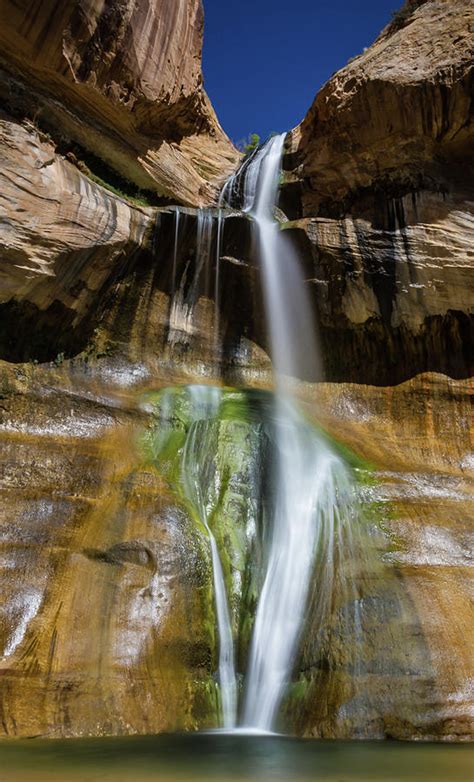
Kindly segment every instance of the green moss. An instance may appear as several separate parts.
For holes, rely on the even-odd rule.
[[[297,681],[292,682],[289,688],[286,701],[300,701],[306,698],[307,696],[310,685],[310,682],[301,674],[300,677]]]
[[[16,391],[15,387],[11,380],[9,373],[5,370],[2,370],[0,377],[0,399],[6,399],[10,396],[15,395]]]
[[[217,727],[218,723],[218,716],[220,707],[219,694],[219,689],[215,680],[210,677],[206,679],[198,680],[194,680],[191,685],[192,701],[192,710],[193,728],[197,730],[205,727],[210,728]]]
[[[152,200],[146,193],[135,187],[135,195],[132,195],[128,192],[111,183],[89,170],[82,161],[82,165],[79,169],[90,179],[97,184],[98,184],[119,197],[130,202],[135,205],[147,207],[153,205]],[[131,182],[130,185],[132,187]]]
[[[213,532],[220,552],[222,566],[236,631],[238,626],[250,549],[260,507],[258,474],[262,432],[261,423],[250,408],[246,393],[229,389],[221,390],[216,415],[197,421],[192,409],[192,398],[184,388],[176,388],[146,395],[142,400],[151,410],[150,426],[141,439],[141,447],[146,461],[154,465],[165,478],[171,490],[193,520],[196,529],[206,537],[205,520]]]
[[[274,496],[271,467],[274,451],[275,396],[271,393],[253,390],[217,389],[201,388],[203,400],[209,394],[209,410],[204,400],[202,410],[192,409],[197,399],[185,386],[147,393],[142,400],[150,411],[150,423],[140,442],[144,459],[164,477],[177,502],[185,509],[202,548],[202,558],[210,569],[210,559],[205,522],[209,525],[217,542],[238,644],[238,659],[246,664],[263,569],[265,520],[272,511]],[[308,424],[326,446],[340,455],[358,483],[370,486],[374,481],[371,466],[308,419]],[[364,548],[375,526],[380,529],[387,510],[385,504],[375,503],[368,499],[366,512],[364,502],[356,512],[359,545]],[[200,593],[201,607],[205,634],[215,655],[217,643],[211,571]],[[304,684],[302,680],[291,697],[299,697]],[[319,569],[316,555],[315,572]]]

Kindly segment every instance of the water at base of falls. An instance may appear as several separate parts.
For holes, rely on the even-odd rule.
[[[249,782],[342,782],[381,782],[464,782],[472,778],[472,750],[468,744],[427,744],[423,742],[392,742],[302,741],[285,737],[266,737],[218,734],[197,734],[193,732],[150,736],[130,736],[91,738],[44,739],[0,741],[1,782],[83,782],[87,780],[100,780],[118,782]]]

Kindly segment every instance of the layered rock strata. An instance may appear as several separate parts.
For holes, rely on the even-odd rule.
[[[179,233],[176,237],[176,208],[137,206],[94,182],[69,161],[56,153],[50,140],[29,124],[20,124],[4,118],[0,120],[0,204],[2,208],[0,283],[0,356],[10,361],[49,361],[81,354],[85,357],[114,353],[148,368],[165,360],[213,362],[214,344],[217,213],[205,212],[211,222],[206,259],[198,254],[204,249],[198,245],[198,210],[180,209]],[[255,366],[269,362],[255,343],[265,344],[259,312],[258,275],[250,258],[248,221],[229,214],[226,218],[221,252],[219,292],[220,306],[219,326],[224,364]],[[177,298],[174,322],[169,319]],[[173,263],[176,267],[176,278],[173,284]],[[207,269],[198,272],[204,262]],[[183,300],[177,294],[182,288]]]
[[[473,666],[469,649],[472,637],[471,576],[473,474],[471,405],[473,384],[469,381],[455,381],[439,374],[420,375],[398,386],[382,388],[350,384],[321,384],[312,394],[313,410],[329,431],[374,465],[376,483],[367,486],[366,507],[370,519],[389,535],[389,550],[381,553],[382,573],[366,572],[360,595],[362,640],[354,629],[345,638],[335,626],[327,628],[316,649],[310,636],[304,645],[300,663],[300,678],[287,707],[299,730],[309,736],[412,739],[456,741],[472,740],[474,728]],[[360,658],[353,652],[360,643]]]
[[[215,363],[215,228],[204,275],[197,277],[197,212],[181,211],[179,248],[175,255],[176,209],[139,205],[92,180],[94,160],[80,161],[84,149],[142,190],[187,204],[209,204],[235,156],[217,125],[201,87],[196,57],[200,47],[200,4],[183,3],[25,3],[4,3],[2,95],[7,101],[0,125],[1,263],[0,358],[0,406],[1,579],[4,598],[0,620],[2,736],[95,735],[202,728],[215,725],[217,651],[208,542],[158,471],[143,460],[139,442],[148,421],[142,393],[177,382],[221,381],[268,387],[269,377],[260,287],[246,218],[227,215],[220,264],[219,328],[225,349]],[[401,25],[390,25],[371,49],[331,79],[289,142],[282,204],[301,257],[316,309],[328,378],[346,382],[299,386],[301,399],[332,435],[371,464],[377,481],[367,488],[367,507],[389,543],[380,553],[388,580],[370,572],[360,602],[366,640],[357,668],[348,652],[350,639],[328,626],[322,639],[307,632],[285,710],[287,725],[307,736],[460,740],[472,736],[472,672],[467,649],[472,620],[468,598],[471,450],[467,338],[473,213],[468,148],[472,135],[470,100],[473,14],[463,2],[434,0],[413,6]],[[426,369],[453,375],[426,374],[392,386]]]
[[[216,186],[235,165],[238,155],[222,130],[202,86],[201,61],[203,15],[200,0],[176,3],[172,0],[147,0],[137,3],[132,0],[96,0],[86,3],[76,0],[58,4],[52,0],[37,2],[3,2],[0,11],[0,92],[3,102],[14,115],[27,116],[50,133],[56,142],[64,147],[75,143],[107,164],[114,173],[143,190],[154,192],[175,202],[197,205],[209,203],[215,198]]]
[[[390,24],[372,46],[334,75],[318,94],[306,117],[293,133],[290,150],[295,154],[302,183],[302,208],[305,215],[339,216],[350,210],[356,214],[377,195],[401,195],[422,189],[435,190],[453,189],[453,184],[469,184],[472,165],[469,153],[473,136],[472,100],[474,45],[472,34],[474,11],[461,0],[429,0],[415,9],[403,27],[395,29]]]
[[[30,367],[15,370],[6,364],[1,367],[2,389],[0,491],[2,495],[1,528],[1,561],[2,606],[0,611],[1,683],[0,728],[4,736],[44,736],[150,733],[215,724],[216,694],[212,676],[215,666],[215,642],[212,618],[212,573],[205,540],[175,501],[157,471],[147,468],[133,443],[143,428],[143,413],[121,393],[117,397],[107,392],[110,380],[99,385],[83,374]]]
[[[46,366],[3,364],[0,417],[1,573],[3,600],[0,627],[2,686],[1,725],[4,736],[100,735],[211,727],[217,720],[215,677],[218,650],[213,607],[212,577],[207,539],[177,496],[162,471],[145,460],[139,443],[149,424],[143,393],[171,382],[167,368],[146,379],[134,366],[103,359]],[[472,479],[469,383],[426,374],[393,389],[345,384],[301,385],[299,393],[310,415],[316,415],[330,433],[372,465],[364,500],[366,519],[382,536],[379,570],[362,574],[359,608],[362,636],[336,620],[315,633],[309,623],[285,708],[285,726],[307,736],[463,740],[472,736],[472,667],[469,653],[472,619],[469,592]],[[234,482],[229,513],[243,502],[248,482]],[[232,551],[232,526],[214,531]],[[191,379],[186,368],[180,380]]]
[[[105,284],[110,283],[128,257],[142,245],[153,221],[149,210],[134,208],[129,204],[93,182],[68,161],[57,155],[51,142],[32,128],[1,118],[0,123],[0,202],[2,209],[0,288],[0,336],[3,357],[12,360],[45,359],[75,348],[78,340],[83,346],[91,335],[94,311],[98,308]],[[17,327],[12,329],[12,320],[16,321]]]
[[[474,45],[474,11],[461,0],[407,3],[399,15],[400,21],[391,23],[372,46],[331,78],[318,94],[305,120],[292,133],[288,142],[286,194],[282,196],[282,207],[306,234],[305,257],[312,257],[307,270],[317,309],[321,314],[322,343],[326,348],[329,378],[376,383],[400,382],[418,371],[435,370],[463,378],[473,373],[468,351],[472,337],[472,299],[468,282],[472,274],[472,236],[474,213],[472,150],[474,131],[472,110]]]

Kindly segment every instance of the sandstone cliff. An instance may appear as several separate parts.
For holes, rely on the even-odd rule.
[[[0,124],[0,359],[0,491],[1,495],[0,730],[4,736],[140,733],[215,726],[217,653],[209,553],[206,540],[159,471],[144,461],[139,442],[149,422],[142,394],[178,382],[239,382],[265,388],[270,382],[259,284],[246,219],[228,214],[220,263],[220,328],[224,341],[223,364],[212,366],[213,287],[194,275],[199,264],[196,210],[181,210],[179,247],[175,259],[177,212],[166,204],[145,205],[116,194],[97,182],[113,172],[149,193],[188,204],[211,203],[215,184],[235,162],[235,153],[219,130],[201,87],[198,67],[200,15],[199,3],[144,2],[34,3],[24,0],[2,4],[8,14],[2,27],[4,110]],[[285,226],[300,247],[319,320],[328,378],[339,382],[299,387],[309,415],[317,416],[329,432],[371,464],[375,481],[367,489],[367,506],[391,543],[383,555],[392,576],[382,585],[373,573],[361,606],[367,641],[361,666],[355,670],[347,650],[351,638],[334,636],[316,655],[313,638],[306,638],[295,684],[285,709],[289,724],[300,734],[334,737],[465,739],[472,735],[471,666],[467,641],[472,623],[467,591],[469,522],[472,508],[467,326],[473,215],[468,149],[472,132],[470,99],[473,12],[463,2],[435,0],[414,6],[401,25],[389,26],[371,49],[333,77],[289,142],[282,206],[290,219]],[[183,293],[182,312],[173,311],[173,262]],[[212,278],[216,244],[215,227],[204,268]],[[426,369],[447,372],[455,379],[432,373],[411,377]],[[404,599],[395,606],[394,588]]]
[[[148,238],[155,219],[149,209],[135,207],[94,183],[71,163],[55,153],[54,144],[31,126],[0,118],[0,205],[2,212],[0,283],[0,339],[3,357],[15,361],[52,358],[61,352],[74,353],[90,339],[94,313],[100,305],[100,297],[115,278],[124,262]]]
[[[27,116],[49,132],[57,143],[66,148],[75,143],[109,166],[112,172],[143,190],[154,192],[175,202],[199,205],[208,203],[215,198],[215,187],[235,165],[237,153],[221,129],[202,86],[201,59],[203,14],[200,0],[177,3],[173,0],[106,0],[57,2],[50,0],[11,2],[7,0],[0,7],[0,93],[2,101],[15,116]]]
[[[298,173],[303,180],[302,207],[304,215],[338,217],[347,213],[360,214],[376,195],[395,197],[423,189],[440,192],[462,185],[469,186],[472,173],[471,149],[473,136],[472,104],[474,45],[473,35],[474,13],[472,7],[461,0],[428,0],[414,9],[400,29],[390,23],[371,47],[334,75],[318,94],[305,119],[293,133],[292,146],[299,164]]]
[[[46,362],[62,356],[113,354],[146,367],[155,366],[173,352],[178,365],[185,354],[187,362],[209,360],[214,317],[213,290],[195,273],[201,262],[197,242],[197,209],[181,209],[179,247],[175,246],[176,208],[139,206],[91,180],[70,161],[55,152],[54,143],[30,123],[21,124],[0,116],[0,207],[3,221],[0,236],[0,357],[13,362]],[[254,290],[258,288],[257,271],[250,261],[236,265],[226,257],[245,251],[247,220],[228,218],[221,274],[221,325],[228,362],[245,364],[270,363],[255,343],[264,344],[261,318],[254,311]],[[186,302],[193,316],[189,334],[182,334],[174,347],[168,338],[170,310],[172,305],[172,266],[176,253],[177,282],[190,290]],[[215,275],[216,227],[214,223],[207,262],[213,261],[205,276]]]
[[[472,303],[468,281],[472,273],[471,247],[474,218],[473,162],[471,152],[474,139],[472,104],[474,77],[474,9],[462,0],[431,0],[406,4],[398,23],[391,23],[369,49],[342,69],[321,89],[302,124],[292,132],[288,145],[286,193],[283,206],[307,239],[300,237],[308,263],[308,279],[320,318],[321,337],[326,349],[329,378],[393,384],[429,368],[463,378],[473,372],[469,357]]]
[[[172,377],[168,365],[148,376],[136,365],[107,358],[45,366],[1,364],[0,457],[2,604],[0,614],[1,733],[5,736],[44,736],[144,733],[216,726],[215,677],[218,651],[214,620],[212,578],[207,540],[171,488],[164,472],[145,461],[138,445],[150,421],[143,404],[143,393],[179,381],[204,382],[200,373],[191,378],[189,366]],[[354,665],[353,653],[357,639],[351,626],[324,629],[323,642],[308,631],[286,707],[286,724],[299,734],[323,737],[465,740],[472,736],[472,662],[470,652],[472,614],[469,595],[472,477],[469,382],[425,374],[395,388],[344,384],[306,385],[299,390],[309,414],[316,415],[330,433],[373,465],[365,497],[366,512],[387,540],[380,552],[385,574],[364,571],[359,609],[365,637]],[[244,484],[233,488],[230,518],[245,499]]]

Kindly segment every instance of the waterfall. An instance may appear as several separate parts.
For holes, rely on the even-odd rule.
[[[316,550],[323,555],[326,580],[322,585],[319,609],[322,620],[330,602],[336,541],[340,543],[350,520],[350,478],[344,462],[317,437],[291,399],[289,379],[298,377],[304,363],[314,376],[319,364],[312,313],[296,255],[273,215],[276,204],[284,139],[283,135],[273,138],[253,154],[227,185],[224,194],[240,199],[242,209],[253,218],[257,239],[271,356],[275,375],[275,436],[276,450],[274,462],[276,494],[275,509],[268,546],[266,570],[258,602],[246,676],[242,728],[271,731],[291,674],[306,610]]]
[[[213,586],[219,644],[218,677],[222,723],[225,729],[233,728],[236,722],[237,700],[237,691],[234,658],[234,645],[231,619],[227,602],[226,587],[218,547],[208,519],[212,511],[215,477],[212,460],[214,455],[207,425],[218,420],[221,401],[221,389],[211,386],[190,385],[186,387],[186,404],[189,429],[180,458],[180,482],[186,498],[205,527],[209,540],[212,566]],[[166,446],[175,414],[176,393],[164,391],[160,400],[160,417],[159,436],[155,437],[154,446],[157,454]]]
[[[189,285],[187,281],[188,268],[186,267],[178,286],[177,281],[177,264],[179,245],[180,208],[176,206],[175,219],[171,296],[171,302],[168,326],[168,340],[172,345],[179,342],[187,343],[194,332],[194,324],[193,319],[195,306],[200,294],[209,297],[211,290],[211,254],[214,223],[213,214],[210,209],[199,209],[197,214],[196,227],[196,239],[194,264]]]
[[[274,376],[275,395],[262,421],[273,446],[271,465],[273,494],[269,516],[261,529],[255,529],[254,551],[261,571],[257,591],[257,604],[248,653],[239,730],[271,732],[290,681],[309,605],[312,625],[321,628],[332,610],[335,590],[344,598],[343,606],[353,605],[353,624],[361,626],[352,582],[340,569],[348,554],[354,553],[354,488],[352,472],[343,459],[302,413],[292,396],[293,381],[308,371],[314,379],[320,369],[315,323],[296,251],[274,216],[277,199],[284,135],[274,137],[252,154],[222,188],[217,215],[214,287],[214,346],[216,356],[219,346],[220,264],[226,205],[247,213],[251,219],[261,276],[265,312]],[[187,387],[189,427],[181,454],[180,482],[186,496],[207,531],[211,554],[219,654],[218,674],[223,728],[234,730],[237,722],[237,680],[235,666],[233,629],[221,559],[214,531],[213,498],[219,488],[214,457],[216,444],[209,432],[219,419],[223,390],[208,386]],[[210,276],[215,217],[210,210],[198,210],[195,264],[185,299],[183,278],[174,296],[169,328],[192,331],[192,309],[201,291],[208,297],[212,291]],[[173,276],[175,280],[180,210],[176,210]],[[161,413],[169,417],[165,395]]]
[[[258,261],[261,271],[267,325],[270,341],[270,351],[275,374],[275,384],[279,392],[283,391],[288,379],[307,374],[314,378],[320,375],[319,353],[316,341],[316,330],[311,306],[294,247],[273,216],[279,186],[280,168],[285,134],[271,138],[263,147],[256,150],[235,175],[233,184],[227,187],[231,205],[241,204],[242,210],[252,216],[257,243]]]
[[[292,668],[305,615],[316,551],[324,557],[325,579],[319,578],[321,619],[325,618],[331,596],[334,571],[335,536],[342,536],[351,516],[347,512],[350,494],[349,472],[341,459],[318,438],[304,417],[291,402],[276,395],[275,429],[276,451],[275,457],[276,489],[275,510],[268,547],[266,572],[257,607],[245,685],[245,696],[242,726],[267,731],[272,729],[285,690],[291,679]]]
[[[173,257],[172,280],[172,294],[174,295],[176,287],[177,263],[178,252],[179,242],[179,234],[180,212],[180,208],[177,206],[175,209],[175,223],[174,246]]]
[[[335,595],[338,603],[339,622],[352,629],[355,644],[361,632],[358,597],[354,587],[354,562],[366,562],[363,555],[367,540],[355,539],[360,527],[355,522],[352,470],[324,437],[289,398],[280,398],[264,391],[227,389],[195,385],[162,390],[155,402],[155,422],[148,437],[152,459],[169,473],[178,493],[206,533],[210,550],[218,648],[218,674],[221,726],[234,731],[237,721],[237,680],[234,650],[234,628],[243,629],[258,597],[245,680],[239,730],[245,732],[270,731],[289,683],[307,606],[313,639],[325,627],[333,612]]]
[[[220,274],[221,252],[223,233],[223,211],[219,205],[217,221],[217,235],[216,248],[215,271],[214,300],[214,353],[217,358],[220,351],[220,318],[219,314],[220,300]]]
[[[202,488],[212,480],[212,476],[203,476],[207,466],[206,461],[201,459],[199,463],[191,457],[195,450],[195,442],[203,437],[202,429],[196,424],[203,420],[217,418],[220,402],[220,389],[210,386],[188,386],[188,392],[190,396],[191,410],[190,416],[194,423],[188,436],[183,451],[181,470],[181,480],[189,499],[197,509],[209,535],[211,553],[219,646],[219,681],[223,727],[229,729],[235,727],[236,717],[236,702],[237,692],[234,659],[233,636],[224,578],[217,544],[209,524],[206,497]]]

